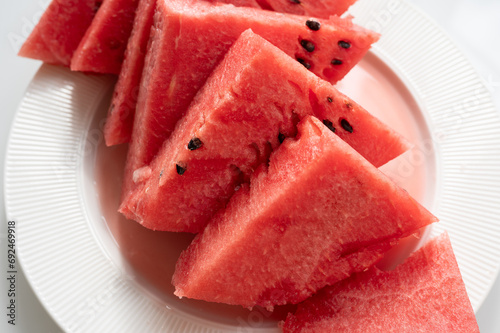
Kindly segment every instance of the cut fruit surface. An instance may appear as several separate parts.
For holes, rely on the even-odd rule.
[[[20,56],[41,60],[46,63],[60,65],[69,66],[73,55],[85,33],[90,25],[103,0],[53,0],[44,13],[40,20],[19,51]]]
[[[128,42],[125,54],[125,58],[114,91],[104,130],[106,145],[110,146],[119,144],[129,142],[132,130],[139,89],[151,28],[153,25],[153,19],[156,2],[156,0],[140,0],[137,10],[131,35]]]
[[[105,0],[79,44],[71,60],[71,70],[77,71],[103,73],[114,74],[119,74],[123,62],[126,46],[132,30],[136,9],[138,4],[138,0]]]
[[[367,332],[480,332],[447,234],[444,234],[430,241],[422,248],[413,254],[393,271],[381,271],[375,267],[366,272],[358,274],[333,286],[324,289],[310,299],[301,304],[294,315],[289,315],[283,327],[284,333],[294,333]]]
[[[269,166],[262,165],[252,176],[249,187],[244,186],[236,192],[225,210],[221,211],[194,240],[187,250],[181,254],[173,278],[176,296],[251,307],[257,305],[266,307],[303,301],[321,288],[339,281],[374,264],[398,240],[433,222],[436,218],[332,132],[316,118],[307,115],[299,124],[297,139],[288,139],[271,155]]]
[[[127,196],[121,206],[121,212],[151,229],[158,230],[200,232],[216,211],[224,206],[234,192],[235,187],[249,179],[251,173],[261,164],[266,162],[271,152],[287,137],[296,136],[296,124],[306,115],[314,115],[377,167],[403,153],[409,147],[405,140],[327,82],[320,79],[270,43],[249,30],[243,33],[214,72],[198,95],[184,118],[151,165],[134,171],[136,189]]]

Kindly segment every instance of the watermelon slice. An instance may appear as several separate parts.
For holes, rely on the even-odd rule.
[[[333,15],[342,15],[350,6],[356,2],[356,0],[210,0],[213,2],[231,3],[237,6],[244,6],[264,9],[278,12],[309,16],[320,18],[328,18]]]
[[[86,32],[101,4],[103,0],[53,0],[44,13],[40,20],[19,51],[18,55],[25,57],[41,60],[47,63],[59,65],[69,66],[73,55],[80,41]]]
[[[84,36],[75,52],[71,61],[71,70],[78,71],[119,74],[124,57],[126,46],[132,30],[136,9],[138,4],[138,0],[105,0],[102,5]]]
[[[384,272],[372,267],[368,272],[358,274],[331,287],[325,288],[312,298],[299,305],[298,309],[294,315],[289,315],[283,327],[284,333],[361,332],[461,332],[467,333],[480,332],[447,234],[445,233],[426,244],[393,271]]]
[[[137,10],[131,35],[125,53],[125,57],[114,92],[104,130],[105,141],[108,146],[129,142],[132,131],[133,122],[139,89],[150,32],[152,26],[156,0],[140,0]]]
[[[249,188],[245,186],[238,190],[224,211],[218,214],[180,257],[173,278],[176,296],[250,307],[257,305],[269,308],[278,305],[301,302],[323,287],[337,282],[372,265],[398,240],[433,222],[436,218],[332,132],[316,118],[307,115],[298,125],[297,139],[288,139],[272,154],[267,171],[264,164],[253,174]]]
[[[144,66],[144,60],[153,19],[156,0],[140,0],[131,36],[127,48],[124,61],[116,87],[104,131],[105,141],[108,146],[129,142],[131,135],[141,77]],[[332,15],[340,15],[356,0],[338,0],[310,1],[270,0],[266,6],[261,0],[226,0],[216,1],[241,6],[268,9],[276,11],[327,18]]]
[[[194,96],[230,47],[243,31],[250,28],[283,50],[295,59],[298,59],[313,72],[334,82],[343,77],[362,57],[378,37],[378,35],[355,25],[348,19],[333,17],[329,20],[311,20],[305,17],[288,15],[250,8],[236,7],[224,4],[212,5],[206,2],[198,2],[175,0],[157,2],[157,9],[151,40],[151,51],[147,54],[138,100],[132,138],[127,160],[124,191],[125,195],[132,187],[131,181],[133,171],[150,163],[164,142],[171,134],[177,122],[185,113]]]
[[[120,211],[149,228],[158,230],[200,232],[214,213],[225,205],[237,185],[246,180],[258,165],[266,162],[272,150],[276,148],[285,137],[296,136],[296,123],[306,115],[314,115],[328,123],[331,129],[374,164],[379,166],[405,151],[408,147],[404,139],[368,113],[360,106],[339,92],[329,83],[320,79],[277,48],[248,29],[238,39],[202,89],[184,119],[149,168],[140,169],[133,175],[138,183],[148,181],[125,200]],[[177,167],[183,167],[184,173],[180,176]]]

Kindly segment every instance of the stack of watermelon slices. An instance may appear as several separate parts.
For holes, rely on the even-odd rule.
[[[430,245],[448,256],[443,264],[432,265],[432,258],[423,264],[413,265],[415,255],[393,273],[381,273],[371,267],[401,239],[436,221],[435,217],[375,168],[410,148],[405,140],[331,85],[344,77],[378,38],[377,34],[352,24],[351,18],[338,18],[355,0],[292,1],[288,0],[54,0],[19,53],[54,64],[69,66],[74,70],[120,74],[104,134],[108,145],[130,142],[120,211],[151,229],[200,233],[179,259],[173,281],[177,296],[250,307],[260,305],[272,310],[276,305],[301,303],[299,310],[284,323],[284,331],[331,331],[333,322],[350,323],[358,315],[351,297],[353,290],[372,293],[381,288],[379,280],[399,279],[410,270],[430,264],[446,282],[442,268],[451,267],[453,282],[444,285],[462,288],[452,311],[439,312],[439,325],[475,331],[477,327],[457,268],[451,264],[451,247]],[[405,303],[408,318],[403,316],[396,332],[421,317],[419,312]],[[399,294],[405,286],[391,281],[383,292]],[[429,283],[430,275],[416,275],[423,289]],[[344,289],[347,296],[341,303],[337,299]],[[366,306],[362,316],[377,309]],[[415,298],[416,306],[428,298]],[[444,293],[433,288],[433,296]],[[387,310],[382,319],[393,315]]]
[[[170,137],[177,123],[185,114],[195,95],[241,33],[249,28],[271,42],[314,73],[334,83],[343,77],[363,56],[379,36],[353,24],[351,20],[332,17],[327,20],[311,19],[300,16],[287,15],[250,8],[236,7],[224,4],[215,5],[205,2],[197,2],[178,0],[170,0],[157,2],[154,27],[149,42],[151,47],[147,55],[140,88],[125,174],[124,199],[133,188],[132,180],[133,172],[141,167],[149,165],[160,149],[164,141]]]
[[[126,48],[137,49],[137,40],[128,40],[133,30],[146,30],[148,38],[151,25],[152,12],[144,9],[155,4],[156,0],[52,0],[39,22],[22,47],[19,53],[20,56],[41,60],[47,63],[70,66],[72,70],[119,74]],[[323,18],[328,18],[332,15],[341,15],[357,0],[297,0],[293,1],[287,0],[206,0],[214,3],[218,2],[232,4],[236,6],[257,8],[280,12]],[[136,11],[138,19],[134,22]],[[143,8],[139,11],[138,6]]]
[[[330,285],[371,266],[400,239],[408,236],[437,219],[409,196],[407,192],[399,188],[316,118],[307,115],[298,125],[297,137],[287,139],[272,153],[268,164],[263,164],[252,174],[249,186],[245,185],[238,190],[224,210],[220,211],[183,254],[178,262],[173,280],[178,296],[252,307],[258,305],[273,309],[273,306],[301,302],[326,285]]]
[[[48,63],[70,66],[72,70],[102,73],[120,74],[105,130],[105,138],[108,145],[120,144],[130,141],[136,106],[144,64],[144,59],[151,31],[161,30],[163,26],[152,27],[156,0],[53,0],[49,7],[19,53],[23,56],[42,60]],[[220,37],[228,33],[223,31],[246,16],[261,16],[252,22],[248,22],[230,32],[233,42],[244,29],[251,28],[266,31],[271,36],[279,31],[280,27],[271,25],[277,21],[291,17],[259,10],[251,14],[255,7],[280,12],[307,15],[301,18],[301,23],[311,16],[323,18],[327,21],[333,15],[341,15],[356,0],[342,0],[302,1],[276,0],[269,1],[241,0],[210,1],[213,5],[203,4],[203,1],[192,1],[167,0],[159,2],[158,7],[162,17],[181,15],[193,15],[197,20],[192,23],[200,25],[217,19],[215,38]],[[349,71],[360,59],[376,39],[376,35],[363,31],[356,31],[360,28],[352,26],[349,19],[334,18],[334,25],[338,24],[340,29],[353,30],[355,35],[353,39],[361,42],[359,52],[357,43],[353,44],[350,51],[336,60],[344,62],[324,70],[311,68],[316,74],[326,76],[334,83]],[[214,57],[212,65],[193,82],[179,82],[185,88],[194,85],[183,106],[184,110],[193,96],[232,42],[225,39],[226,45],[212,45],[212,40],[197,41],[190,45],[196,49],[184,49],[181,55],[195,55],[204,44],[217,50],[216,54],[207,54],[185,60],[192,65],[200,58],[208,59]],[[158,97],[152,99],[168,103],[160,98],[161,88],[151,94]],[[315,67],[307,57],[300,57],[305,65]],[[249,10],[234,9],[231,5],[253,7]],[[208,8],[221,7],[206,15],[201,14]],[[336,54],[332,53],[331,58],[320,60],[326,64],[333,60]],[[183,96],[187,92],[179,91],[176,95]],[[210,35],[206,32],[191,37]],[[197,73],[201,68],[192,68],[193,73]],[[190,40],[184,36],[182,40],[189,44]],[[185,21],[182,27],[186,28],[190,25]],[[161,65],[155,72],[162,73]],[[187,70],[185,66],[180,65],[182,70]],[[292,36],[294,40],[300,36]]]
[[[295,136],[297,122],[307,115],[314,115],[329,125],[332,130],[374,165],[380,166],[407,150],[408,145],[402,137],[372,116],[352,100],[338,92],[331,84],[320,79],[267,41],[249,30],[243,33],[211,76],[189,109],[185,117],[150,165],[134,171],[134,184],[128,185],[126,178],[123,186],[132,190],[125,197],[120,211],[153,230],[200,232],[216,211],[224,207],[238,185],[248,180],[253,170],[267,161],[271,152],[276,149],[285,138]],[[136,146],[132,143],[130,150]]]
[[[144,65],[144,56],[146,52],[150,29],[153,24],[153,17],[156,0],[141,0],[137,12],[131,37],[125,55],[125,59],[116,88],[105,129],[105,139],[108,146],[129,142],[131,137],[136,105],[138,97],[141,78]],[[278,12],[298,14],[328,19],[332,15],[341,15],[355,0],[335,0],[295,2],[287,0],[273,0],[272,9]],[[262,1],[248,0],[226,0],[218,2],[231,4],[237,6],[271,9],[270,5]],[[189,10],[196,17],[203,18],[197,15],[196,4],[192,4]],[[224,6],[224,12],[230,11],[230,7]],[[275,14],[271,14],[266,17],[275,17]],[[186,50],[183,54],[192,54]],[[225,26],[231,25],[232,19]],[[167,6],[174,6],[170,2]],[[187,62],[194,63],[192,59]],[[276,29],[270,29],[272,33]],[[208,45],[211,41],[205,41]],[[197,42],[193,46],[198,47]],[[210,70],[205,74],[209,75]],[[162,16],[168,15],[164,13]]]
[[[66,66],[70,66],[74,70],[90,72],[119,74],[128,39],[130,35],[137,5],[139,0],[53,0],[47,9],[37,25],[20,50],[19,55],[44,61],[48,63]]]

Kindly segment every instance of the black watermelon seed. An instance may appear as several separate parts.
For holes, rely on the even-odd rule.
[[[323,119],[323,124],[327,127],[334,133],[336,132],[336,131],[335,127],[334,127],[332,122],[326,119],[324,121]]]
[[[303,59],[301,58],[297,58],[297,61],[303,65],[306,69],[310,69],[311,67],[311,65]]]
[[[321,25],[318,21],[312,20],[307,20],[306,23],[306,25],[310,30],[317,31],[319,30]]]
[[[337,59],[333,59],[331,62],[332,65],[339,65],[343,64],[342,60]]]
[[[195,150],[203,146],[203,145],[202,141],[198,138],[192,138],[188,144],[187,148],[190,150]]]
[[[300,0],[288,0],[292,3],[297,4],[301,4]]]
[[[351,46],[351,44],[349,42],[345,41],[340,41],[339,40],[338,45],[341,47],[345,49],[349,49]]]
[[[315,46],[313,42],[306,40],[301,40],[300,45],[308,52],[313,52],[315,50]]]
[[[285,139],[285,135],[281,133],[279,133],[278,138],[279,142],[282,143],[283,143],[283,142]]]
[[[344,130],[350,133],[353,133],[353,128],[350,124],[346,119],[341,119],[341,125]]]
[[[163,175],[164,171],[163,168],[160,172],[159,177],[160,179]]]
[[[327,101],[330,103],[334,102],[332,101],[334,100],[330,97],[327,97]]]
[[[176,170],[179,175],[183,175],[185,173],[186,169],[186,168],[183,167],[178,164],[176,164]]]

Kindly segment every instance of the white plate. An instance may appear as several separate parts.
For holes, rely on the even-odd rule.
[[[178,301],[172,294],[169,280],[177,254],[189,241],[192,236],[148,231],[132,222],[121,219],[115,212],[124,147],[104,148],[102,126],[113,83],[112,78],[73,73],[63,68],[43,65],[33,80],[18,110],[12,129],[6,158],[5,175],[5,194],[8,219],[17,221],[18,250],[24,272],[42,303],[65,331],[168,332],[278,332],[276,318],[262,310],[249,311],[237,308],[187,300]],[[500,207],[500,121],[487,90],[468,62],[443,33],[420,12],[405,2],[394,0],[359,1],[351,10],[358,23],[383,33],[383,38],[362,62],[338,87],[415,143],[414,149],[384,167],[385,171],[442,220],[431,228],[435,236],[445,230],[449,232],[473,307],[477,310],[492,286],[500,266]]]

